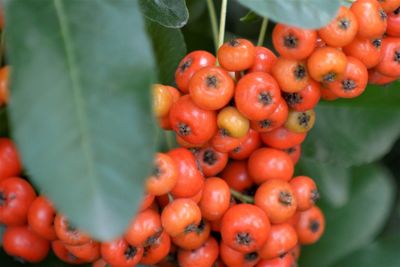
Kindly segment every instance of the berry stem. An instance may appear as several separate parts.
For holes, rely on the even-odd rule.
[[[220,14],[220,18],[219,35],[218,44],[218,48],[223,45],[224,40],[225,28],[226,21],[227,5],[227,1],[229,0],[222,0],[221,10]]]
[[[210,18],[212,30],[213,37],[215,49],[217,50],[218,48],[218,30],[217,17],[215,8],[213,0],[207,0],[207,4]]]
[[[235,198],[243,203],[254,203],[254,198],[250,196],[243,194],[242,193],[235,190],[231,188],[230,191],[231,195]]]
[[[261,27],[258,39],[257,46],[262,46],[264,42],[267,28],[268,24],[268,20],[269,21],[267,17],[264,17],[262,21]]]

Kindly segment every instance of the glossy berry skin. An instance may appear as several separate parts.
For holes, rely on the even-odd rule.
[[[288,254],[283,257],[278,257],[273,259],[265,260],[260,260],[255,267],[291,267],[296,266],[296,263],[292,256],[289,254]]]
[[[139,211],[141,211],[145,210],[151,206],[153,204],[155,196],[151,194],[146,193],[143,198],[141,203],[139,207]]]
[[[220,256],[222,260],[227,266],[242,267],[253,267],[258,262],[260,258],[257,252],[243,253],[235,250],[230,247],[223,242],[221,242],[220,245]]]
[[[246,136],[241,140],[240,144],[236,148],[229,152],[229,157],[230,159],[241,160],[247,159],[253,152],[261,146],[261,141],[260,136],[258,132],[250,128]]]
[[[285,181],[291,180],[294,170],[294,166],[292,161],[290,157],[284,152],[280,150],[269,148],[260,148],[253,153],[250,157],[248,161],[248,171],[250,176],[256,184],[260,184],[268,180],[273,179],[279,179]]]
[[[0,107],[7,104],[8,103],[9,95],[9,90],[8,86],[9,82],[8,83],[9,77],[9,67],[7,66],[0,68]]]
[[[400,37],[400,4],[397,9],[394,11],[388,14],[387,23],[387,27],[386,34],[392,37]],[[1,73],[1,69],[0,71]]]
[[[231,207],[225,214],[222,219],[221,226],[221,234],[223,242],[230,247],[240,252],[246,253],[253,252],[262,247],[266,240],[270,231],[270,223],[268,218],[264,211],[255,205],[247,204],[239,204]]]
[[[9,226],[15,226],[24,225],[27,221],[27,214],[30,206],[36,197],[36,194],[30,183],[23,179],[16,177],[10,177],[12,178],[7,178],[0,181],[0,223]]]
[[[232,161],[228,163],[226,167],[221,174],[221,177],[226,181],[229,186],[235,190],[242,192],[247,189],[248,189],[253,185],[253,181],[250,177],[248,173],[247,165],[247,161]]]
[[[229,136],[227,132],[225,130],[221,129],[214,135],[210,142],[213,148],[218,151],[222,153],[227,153],[239,146],[241,141],[241,138],[236,138]]]
[[[213,135],[217,132],[216,113],[215,111],[206,110],[202,109],[194,104],[189,95],[181,96],[178,101],[173,104],[169,114],[170,122],[173,129],[176,133],[186,141],[193,144],[202,144],[206,142],[211,139]]]
[[[380,37],[384,34],[387,25],[386,14],[383,10],[379,4],[378,0],[359,0],[354,2],[350,8],[351,11],[355,16],[359,26],[357,35],[362,38],[376,38]]]
[[[354,14],[345,6],[341,6],[337,15],[335,19],[331,21],[328,25],[318,30],[318,34],[321,39],[328,45],[334,47],[342,47],[350,43],[354,39],[357,34],[358,28],[358,23]]]
[[[251,121],[250,124],[251,128],[255,130],[260,133],[267,132],[271,131],[283,125],[287,119],[288,114],[289,110],[288,106],[285,101],[286,100],[281,99],[277,107],[273,112],[273,113],[266,117],[261,120],[255,121]]]
[[[328,84],[328,88],[337,96],[343,98],[354,98],[362,94],[367,86],[368,78],[368,71],[364,64],[359,60],[352,57],[348,57],[348,61],[345,72],[340,80],[333,82]]]
[[[162,231],[161,219],[159,213],[151,209],[148,209],[139,213],[138,213],[131,223],[126,231],[125,236],[125,240],[131,245],[135,247],[143,246],[144,247],[152,245],[155,240],[159,237]]]
[[[167,257],[171,247],[171,240],[168,234],[164,231],[163,231],[158,239],[150,246],[144,248],[144,251],[143,256],[140,262],[141,264],[150,265],[156,264],[166,257]]]
[[[279,57],[276,62],[272,69],[272,74],[278,83],[282,91],[290,93],[299,91],[307,85],[309,81],[309,76],[307,70],[305,61],[286,59],[282,57]]]
[[[307,65],[310,76],[316,81],[321,82],[333,82],[340,79],[345,70],[347,63],[347,59],[345,54],[339,50],[335,48],[329,47],[324,47],[315,50],[308,59]]]
[[[225,70],[220,67],[214,66],[208,66],[210,67],[205,67],[197,71],[193,76],[189,84],[189,90],[191,98],[196,105],[203,109],[210,110],[217,110],[223,108],[230,101],[233,96],[234,92],[234,82],[231,76]]]
[[[159,196],[168,193],[176,185],[178,178],[178,172],[177,165],[173,159],[169,155],[162,153],[156,153],[154,161],[153,174],[147,178],[145,183],[147,192],[153,195]]]
[[[249,120],[244,116],[234,107],[228,106],[219,111],[217,117],[217,124],[219,129],[223,131],[227,135],[236,138],[240,138],[245,136],[248,132],[250,125]]]
[[[378,0],[381,6],[386,13],[394,11],[400,7],[400,0]]]
[[[259,207],[267,214],[270,221],[274,224],[284,223],[288,220],[295,214],[297,206],[297,202],[295,197],[294,192],[289,183],[285,181],[277,179],[273,179],[267,181],[260,186],[257,190],[255,196],[255,205]]]
[[[299,216],[295,227],[298,237],[300,244],[304,245],[308,245],[313,244],[319,240],[323,233],[325,229],[325,218],[321,210],[318,207],[314,206],[313,207],[305,211],[299,213]]]
[[[18,151],[11,139],[7,138],[0,138],[0,180],[10,177],[14,177],[19,175],[21,171],[21,163]]]
[[[208,219],[206,220],[212,221],[219,220],[224,214],[228,209],[230,205],[230,199],[231,197],[229,185],[223,179],[216,177],[213,177],[206,179],[205,184],[203,190],[203,194],[199,204],[202,214],[203,218]]]
[[[219,248],[218,243],[214,238],[210,236],[208,240],[200,247],[194,250],[187,250],[179,249],[177,254],[179,265],[181,267],[191,267],[208,266],[212,266],[215,261],[217,260],[219,252]]]
[[[327,85],[323,85],[322,87],[321,85],[321,99],[325,100],[326,101],[333,101],[337,99],[338,99],[338,95],[337,97],[331,90],[327,88]]]
[[[307,58],[312,52],[315,48],[316,43],[317,35],[316,31],[312,30],[307,30],[281,24],[276,24],[272,34],[272,38],[273,44],[275,48],[281,56],[290,59],[301,60]]]
[[[175,197],[190,197],[194,195],[200,191],[203,186],[204,182],[204,178],[199,170],[194,156],[188,149],[182,148],[177,148],[172,150],[167,153],[175,162],[177,164],[178,174],[178,178],[176,184],[170,192]]]
[[[54,222],[54,226],[57,237],[66,244],[71,245],[81,245],[90,241],[90,237],[87,234],[80,231],[70,224],[70,223],[65,216],[60,213],[56,215]]]
[[[191,250],[196,249],[200,247],[206,242],[210,235],[211,229],[210,223],[204,220],[201,220],[200,224],[194,228],[193,229],[192,231],[187,233],[183,233],[177,236],[172,238],[172,242],[177,246],[180,248],[187,250]]]
[[[396,77],[400,77],[400,38],[387,37],[382,40],[381,57],[379,64],[376,66],[376,70],[382,74],[387,76]]]
[[[381,44],[382,40],[379,38],[375,39],[355,38],[352,42],[343,48],[343,50],[347,56],[356,58],[360,60],[368,69],[372,68],[378,64],[380,60],[381,50]]]
[[[47,257],[49,250],[50,246],[49,241],[42,238],[38,235],[32,231],[26,226],[8,226],[4,232],[3,235],[2,243],[4,251],[9,255],[19,259],[26,262],[33,263],[37,263],[43,260]]]
[[[52,204],[48,199],[43,196],[38,196],[32,203],[28,211],[27,220],[28,218],[28,224],[34,232],[41,236],[41,237],[51,241],[57,239],[54,227],[53,228],[56,212]]]
[[[392,82],[398,79],[398,77],[392,77],[384,75],[380,73],[374,69],[370,69],[368,72],[368,83],[371,84],[380,85],[384,85]]]
[[[210,66],[214,66],[216,62],[215,56],[210,53],[206,51],[201,50],[197,50],[192,52],[188,54],[181,60],[175,73],[175,80],[178,87],[183,93],[188,93],[189,83],[193,75],[200,69],[204,67]]]
[[[196,158],[199,163],[201,167],[201,169],[205,177],[215,176],[223,170],[228,162],[228,155],[227,153],[223,153],[216,150],[212,147],[208,146],[200,149],[194,153]]]
[[[201,219],[201,211],[198,205],[191,199],[180,198],[174,200],[167,205],[164,209],[161,214],[161,219],[162,225],[164,229],[171,237],[175,237],[183,233],[189,232],[196,228],[196,226],[200,223]]]
[[[217,55],[218,61],[222,67],[228,71],[242,71],[247,69],[251,67],[254,63],[256,55],[256,50],[253,44],[249,41],[245,39],[232,39],[221,46],[218,50]]]
[[[51,242],[51,247],[53,252],[56,256],[57,258],[66,263],[71,264],[81,264],[85,263],[85,261],[73,255],[67,250],[65,245],[62,241],[58,240],[55,240]]]
[[[310,80],[308,84],[303,88],[300,91],[292,93],[285,93],[284,92],[283,97],[290,108],[291,109],[297,111],[305,111],[311,109],[313,109],[317,104],[319,102],[321,93],[320,92],[320,84],[312,80]]]
[[[305,133],[298,133],[292,132],[287,129],[284,127],[280,127],[270,132],[262,133],[261,135],[261,139],[264,144],[270,147],[280,149],[287,149],[294,146],[301,144],[305,139],[307,134]]]
[[[315,183],[310,177],[306,176],[298,176],[293,178],[290,182],[290,184],[293,190],[295,198],[296,198],[297,202],[297,209],[300,211],[304,211],[311,208],[319,198],[319,195],[317,187]]]
[[[103,258],[106,262],[112,266],[125,267],[131,267],[136,265],[141,260],[143,255],[143,251],[144,251],[142,247],[134,247],[128,244],[127,240],[122,239],[118,239],[110,242],[106,242],[101,244],[101,254]]]
[[[159,84],[154,84],[152,88],[153,112],[156,117],[162,117],[168,115],[170,109],[174,101],[173,102],[173,97],[170,92],[168,88],[166,86]]]
[[[296,133],[305,133],[307,132],[314,126],[316,117],[314,110],[300,111],[302,112],[291,110],[290,112],[289,110],[288,118],[284,126],[286,128],[290,131]]]
[[[247,74],[241,78],[237,84],[235,94],[235,103],[238,110],[250,120],[262,120],[271,114],[277,107],[281,99],[279,86],[273,77],[267,73],[259,72],[256,72]]]
[[[248,73],[253,72],[263,72],[270,73],[272,68],[275,63],[277,59],[276,55],[270,50],[268,48],[261,46],[256,46],[255,49],[256,56],[253,64],[247,71]]]
[[[271,225],[271,230],[268,238],[266,242],[260,250],[259,252],[261,259],[271,259],[283,256],[296,246],[298,241],[297,234],[293,226],[287,223]]]
[[[100,244],[97,242],[93,240],[90,241],[84,244],[75,246],[69,245],[65,245],[65,247],[69,252],[72,255],[86,262],[93,262],[100,258]]]

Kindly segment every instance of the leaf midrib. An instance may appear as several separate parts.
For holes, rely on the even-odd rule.
[[[88,172],[88,177],[92,185],[95,185],[94,159],[93,155],[92,143],[88,128],[87,129],[88,121],[87,117],[85,114],[85,108],[86,104],[83,96],[82,87],[79,79],[78,68],[76,63],[74,50],[71,44],[70,30],[68,26],[67,19],[62,1],[63,0],[53,0],[60,27],[61,34],[63,41],[70,78],[72,84],[71,88],[73,93],[75,105],[75,109],[78,122],[78,127],[80,134],[81,145],[85,159]]]

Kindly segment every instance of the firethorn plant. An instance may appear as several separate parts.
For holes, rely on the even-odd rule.
[[[188,21],[185,1],[177,0],[170,6],[162,1],[139,1],[121,0],[121,6],[94,4],[98,13],[121,12],[118,22],[96,28],[97,37],[114,48],[106,53],[101,48],[104,42],[97,42],[81,55],[80,42],[73,42],[78,35],[87,36],[78,29],[86,15],[73,0],[43,0],[55,10],[50,24],[60,29],[42,39],[35,34],[41,20],[51,8],[37,3],[8,3],[6,9],[10,56],[2,59],[3,66],[0,70],[0,107],[10,109],[11,129],[16,138],[0,137],[0,224],[2,228],[2,251],[19,262],[36,264],[43,261],[50,253],[67,264],[126,267],[145,265],[157,266],[204,267],[227,266],[290,267],[297,266],[302,251],[322,238],[327,224],[324,210],[316,205],[320,197],[318,172],[307,173],[299,162],[304,143],[319,119],[318,102],[359,97],[366,92],[368,84],[386,85],[400,78],[400,0],[348,0],[346,6],[335,0],[323,1],[335,8],[318,16],[319,22],[311,25],[303,19],[296,24],[290,16],[268,13],[274,23],[269,39],[272,46],[264,47],[269,19],[263,14],[266,7],[297,6],[277,0],[261,2],[239,0],[246,6],[263,16],[257,45],[251,39],[234,35],[225,41],[228,0],[221,0],[220,24],[218,28],[214,1],[206,0],[215,44],[215,52],[198,49],[178,57],[172,65],[163,57],[172,51],[150,50],[144,28],[156,39],[166,35],[172,43],[182,37],[178,29]],[[59,127],[49,127],[50,138],[35,139],[45,127],[43,119],[35,117],[41,108],[35,105],[26,110],[21,107],[22,98],[41,105],[43,99],[32,98],[34,93],[45,99],[57,93],[58,81],[68,89],[55,102],[65,111],[49,119]],[[36,54],[17,53],[19,46],[28,46],[32,43],[40,43],[52,57],[62,50],[65,62],[55,60],[45,74],[36,68],[27,71],[17,63],[22,57],[26,66],[37,61]],[[34,18],[35,31],[26,31],[26,39],[16,45],[18,38],[11,28],[32,9],[40,12]],[[68,193],[68,187],[51,191],[52,178],[63,177],[65,168],[73,170],[72,180],[79,188]],[[147,45],[132,65],[140,63],[140,68],[124,70],[120,63],[130,64],[131,54],[119,55],[119,49],[139,50],[134,44],[142,38]],[[112,37],[126,37],[131,29],[115,30],[136,21],[140,29],[134,37],[120,42]],[[149,76],[153,52],[158,56],[159,77],[156,84]],[[34,91],[43,80],[57,87],[52,92]],[[154,144],[153,133],[165,140],[156,153],[147,148]],[[75,207],[63,202],[67,199],[86,208],[86,214],[74,213]],[[57,50],[45,45],[52,38],[66,43]],[[130,118],[142,122],[131,124],[118,116],[121,111],[130,113]],[[59,168],[52,166],[53,158],[62,159],[59,155],[65,156],[65,166]],[[102,66],[104,53],[114,67],[109,73]],[[182,25],[175,25],[173,18],[182,12],[186,18]],[[74,199],[87,189],[89,183],[91,191],[80,203]],[[27,72],[35,87],[18,78]],[[134,71],[135,91],[126,88]],[[26,132],[31,133],[31,150],[26,148]],[[101,57],[94,63],[86,58],[85,53]],[[97,80],[84,75],[87,70],[102,78]],[[146,177],[137,188],[132,188],[141,175]],[[261,16],[251,11],[243,20]],[[3,31],[0,52],[3,57],[5,35]],[[42,141],[52,152],[44,156]],[[338,145],[341,150],[354,144],[343,142]],[[106,135],[114,131],[117,138],[109,141]],[[130,103],[134,99],[145,96],[146,101]],[[317,5],[302,1],[306,9]],[[369,190],[353,190],[359,196]],[[140,84],[150,90],[135,90]],[[115,220],[122,212],[126,220]],[[115,166],[108,166],[108,160],[116,161]],[[146,18],[143,24],[139,8]],[[71,74],[65,79],[63,70]],[[339,121],[323,121],[329,125]],[[373,120],[379,127],[382,121]],[[63,99],[72,98],[73,104]],[[69,18],[72,9],[76,14]],[[97,93],[87,97],[92,90]],[[131,142],[130,136],[138,138]],[[46,173],[47,167],[54,171]],[[103,120],[109,122],[105,128]]]

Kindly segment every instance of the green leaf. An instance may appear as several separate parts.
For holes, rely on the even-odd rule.
[[[352,188],[349,202],[344,206],[339,208],[335,208],[328,206],[322,207],[326,217],[326,232],[318,243],[309,247],[304,247],[300,264],[300,266],[315,267],[325,267],[330,266],[339,260],[365,245],[372,240],[382,228],[390,212],[394,199],[394,193],[395,187],[390,174],[382,165],[369,165],[353,169],[353,177]],[[356,266],[364,266],[362,265],[353,265]]]
[[[169,28],[180,28],[184,26],[187,22],[189,17],[189,13],[184,0],[139,0],[140,7],[145,17],[162,25]]]
[[[369,86],[364,94],[357,98],[345,100],[339,100],[332,102],[321,102],[316,109],[317,119],[315,126],[310,132],[302,148],[304,156],[316,160],[320,162],[340,164],[345,166],[358,165],[372,162],[388,153],[400,134],[400,99],[399,82],[386,87]]]
[[[136,1],[127,0],[111,1],[94,0],[90,1],[72,0],[43,0],[39,1],[8,1],[6,6],[7,24],[7,45],[13,70],[11,79],[12,93],[10,106],[12,130],[26,167],[34,183],[38,185],[41,191],[52,199],[58,209],[69,217],[73,224],[89,233],[95,238],[102,240],[110,239],[123,233],[136,211],[142,196],[143,180],[147,175],[151,166],[155,142],[155,125],[152,119],[149,87],[152,83],[154,66],[152,52],[144,28],[144,24]]]
[[[340,0],[288,0],[284,1],[280,0],[254,0],[250,1],[246,0],[238,0],[241,4],[249,8],[260,15],[272,19],[273,21],[303,28],[311,28],[315,29],[326,25],[334,18],[340,6]]]
[[[321,197],[321,201],[326,202],[330,205],[334,207],[339,207],[345,205],[348,201],[350,195],[351,173],[350,168],[344,166],[331,164],[321,163],[311,160],[302,158],[297,166],[300,170],[299,175],[306,175],[314,179],[317,184]]]
[[[148,32],[153,44],[153,48],[157,63],[158,75],[158,82],[164,84],[170,84],[170,85],[174,83],[174,75],[180,61],[186,54],[186,47],[184,37],[179,29],[172,29],[163,27],[158,24],[148,20],[146,22]]]
[[[339,263],[334,265],[336,267],[352,267],[356,266],[369,267],[385,266],[386,267],[396,267],[400,266],[399,248],[400,246],[400,236],[396,235],[379,240],[371,244],[367,245],[361,249],[351,254],[342,260],[339,261]]]
[[[246,15],[240,18],[241,23],[242,22],[249,23],[255,22],[261,19],[259,15],[258,15],[253,11],[249,11]]]

